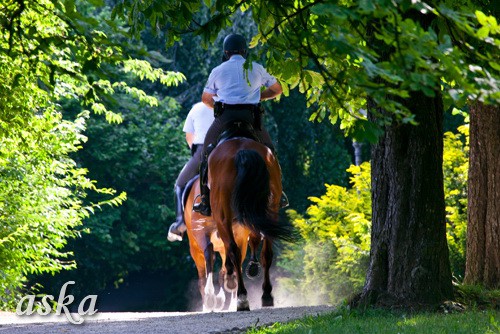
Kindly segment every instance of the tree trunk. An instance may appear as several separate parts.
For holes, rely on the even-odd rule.
[[[500,289],[500,108],[496,106],[488,106],[478,102],[470,105],[470,153],[468,183],[468,220],[465,282],[469,284],[480,284],[488,288]]]
[[[417,126],[394,123],[386,127],[384,134],[372,150],[372,225],[370,262],[364,289],[361,295],[360,303],[386,306],[423,307],[433,305],[452,297],[452,281],[446,237],[445,212],[442,165],[443,147],[442,125],[443,121],[443,109],[441,96],[430,98],[421,93],[415,93],[403,103],[416,115]]]

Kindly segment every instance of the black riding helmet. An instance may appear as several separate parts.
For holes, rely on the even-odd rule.
[[[247,44],[245,39],[242,35],[236,34],[231,34],[226,36],[223,43],[223,61],[228,60],[231,56],[235,54],[239,54],[246,58],[247,54]]]

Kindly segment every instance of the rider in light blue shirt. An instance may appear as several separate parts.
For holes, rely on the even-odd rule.
[[[218,138],[225,128],[226,124],[233,121],[244,121],[254,125],[254,129],[259,140],[275,152],[274,146],[268,133],[260,121],[261,113],[259,102],[265,100],[274,98],[282,93],[282,88],[277,79],[268,73],[262,65],[253,62],[247,70],[244,66],[247,50],[247,45],[244,37],[237,34],[230,34],[225,38],[223,47],[224,51],[223,58],[223,63],[212,70],[202,95],[202,101],[210,108],[217,107],[214,111],[215,119],[206,135],[202,154],[203,158],[200,168],[201,192],[201,202],[195,204],[193,210],[208,216],[212,214],[209,201],[209,191],[207,183],[207,161],[210,148],[215,146]],[[285,195],[281,206],[289,205]],[[262,86],[266,88],[261,91]]]
[[[246,60],[241,54],[235,54],[227,61],[212,70],[206,86],[204,90],[205,100],[219,101],[230,105],[243,104],[248,104],[257,105],[261,100],[261,86],[272,87],[277,95],[281,93],[282,89],[276,78],[270,75],[261,64],[253,62],[251,69],[245,70],[243,66]]]

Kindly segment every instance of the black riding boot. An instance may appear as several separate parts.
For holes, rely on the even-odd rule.
[[[175,185],[174,193],[175,192],[176,216],[176,220],[170,227],[168,233],[167,239],[172,242],[177,241],[182,241],[183,234],[187,229],[184,221],[183,210],[182,196],[184,189]]]
[[[205,216],[211,216],[210,195],[210,191],[208,187],[208,158],[204,156],[204,158],[200,165],[200,187],[201,197],[200,202],[193,204],[193,211],[198,212]]]

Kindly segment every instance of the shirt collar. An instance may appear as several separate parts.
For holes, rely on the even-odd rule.
[[[231,57],[229,60],[229,61],[233,61],[244,60],[246,59],[242,56],[238,54],[236,54],[232,56]]]

